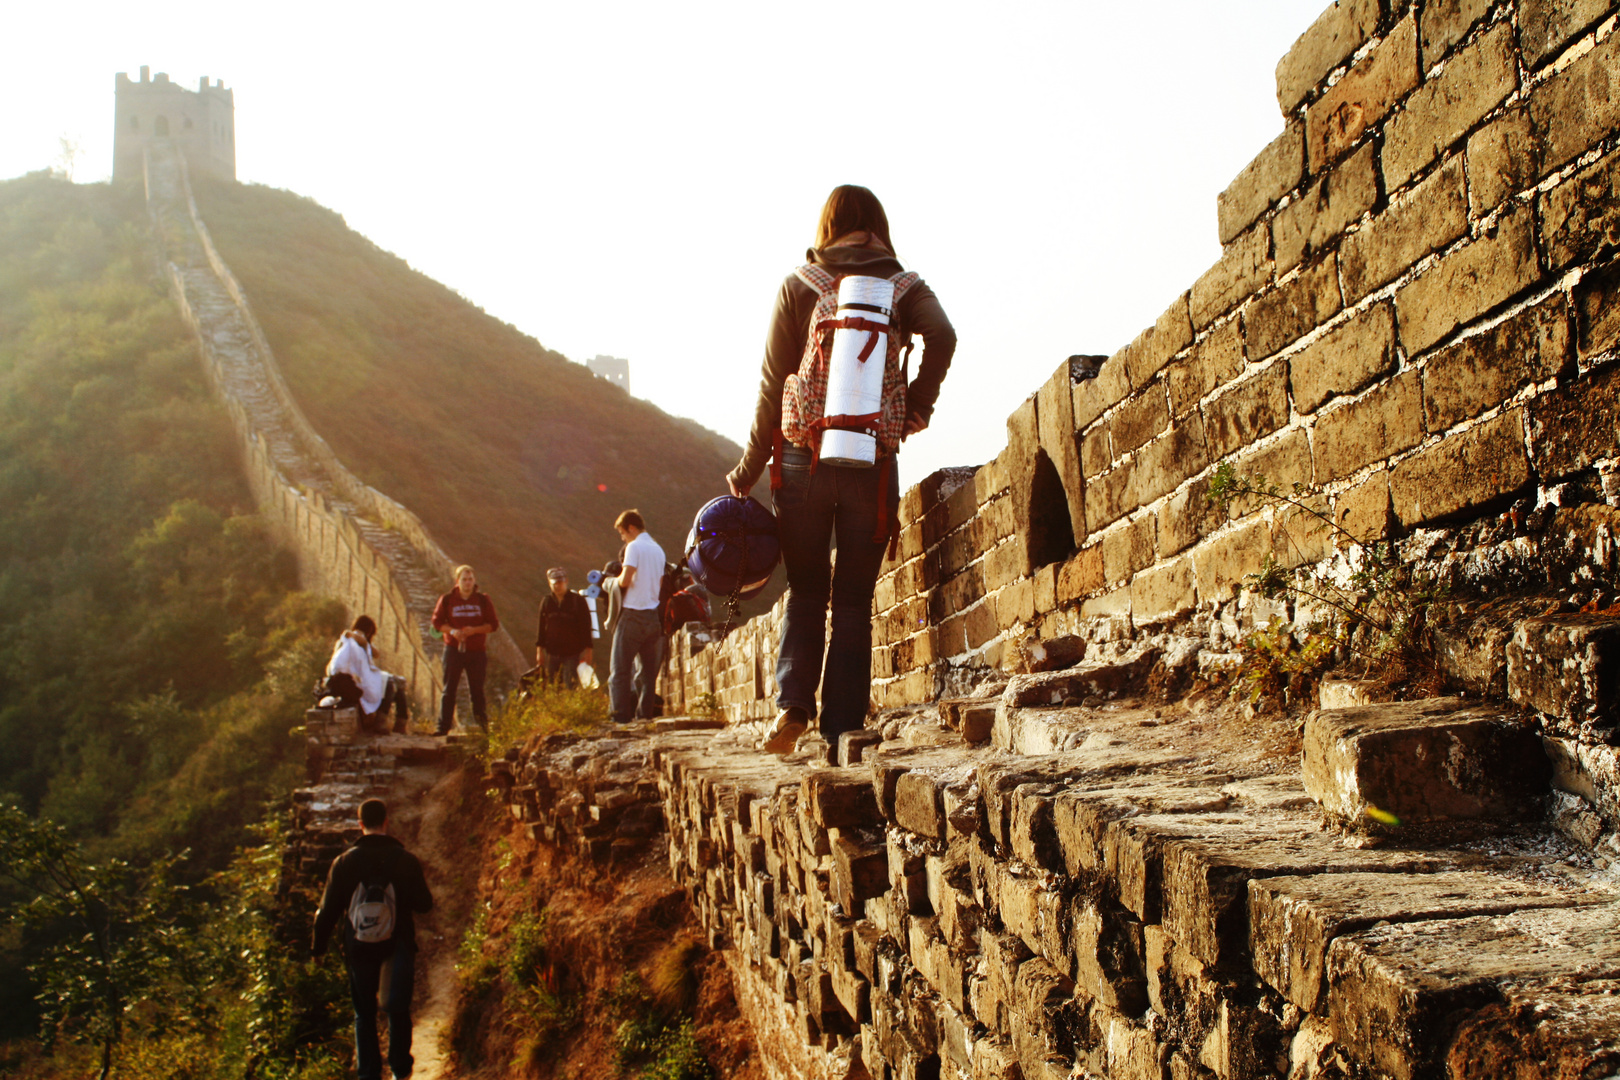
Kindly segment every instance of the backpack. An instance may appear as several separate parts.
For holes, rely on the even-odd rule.
[[[394,933],[396,914],[395,890],[391,882],[372,879],[361,881],[354,891],[348,913],[355,941],[359,943],[375,944],[390,941]]]
[[[863,431],[876,437],[880,454],[897,451],[906,421],[906,393],[910,345],[905,347],[902,361],[901,337],[910,338],[898,324],[897,312],[902,296],[921,278],[914,272],[902,272],[887,279],[894,283],[895,326],[886,334],[887,346],[880,410],[876,417],[825,417],[828,377],[828,360],[832,336],[841,324],[836,317],[840,277],[813,263],[797,268],[795,275],[818,294],[810,320],[806,343],[798,371],[785,379],[782,397],[781,437],[793,443],[809,446],[818,457],[822,431],[831,426]],[[780,476],[773,462],[772,488],[780,487]],[[828,420],[843,420],[834,426]]]
[[[324,679],[316,684],[315,695],[320,698],[330,696],[338,699],[337,708],[354,708],[359,709],[363,695],[361,689],[352,676],[345,672],[339,672]]]
[[[707,623],[711,616],[711,610],[707,599],[689,587],[675,592],[661,608],[663,633],[667,636],[672,635],[688,623],[693,621]]]

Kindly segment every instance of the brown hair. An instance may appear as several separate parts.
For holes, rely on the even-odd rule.
[[[855,185],[841,185],[833,190],[823,207],[817,229],[815,247],[819,249],[852,232],[863,230],[880,240],[892,255],[894,246],[890,237],[887,216],[879,200],[868,188]]]
[[[645,532],[644,520],[637,509],[629,509],[622,512],[614,522],[615,529],[632,527]]]

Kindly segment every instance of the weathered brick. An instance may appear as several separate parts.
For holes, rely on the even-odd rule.
[[[1082,437],[1080,451],[1083,476],[1088,480],[1106,471],[1114,459],[1109,424],[1103,423],[1093,428]]]
[[[1538,471],[1545,480],[1554,480],[1591,467],[1595,460],[1620,455],[1620,366],[1611,366],[1573,381],[1535,399],[1529,406],[1533,450]]]
[[[1112,446],[1115,456],[1121,456],[1137,449],[1168,429],[1169,419],[1166,390],[1163,384],[1156,383],[1141,391],[1123,404],[1110,418],[1109,425]]]
[[[1614,7],[1614,0],[1521,0],[1517,7],[1521,51],[1527,66],[1535,67],[1552,58],[1577,35],[1597,21]]]
[[[980,564],[975,564],[931,593],[928,608],[932,621],[938,622],[971,606],[986,592]]]
[[[1158,539],[1161,558],[1177,554],[1221,526],[1227,519],[1227,515],[1209,500],[1207,479],[1194,482],[1172,496],[1158,509]]]
[[[1138,454],[1131,494],[1141,507],[1176,489],[1184,480],[1204,470],[1209,461],[1204,426],[1200,414],[1194,413],[1170,429],[1168,433],[1143,448]]]
[[[1131,583],[1131,605],[1133,624],[1142,626],[1181,616],[1197,607],[1197,592],[1194,579],[1193,560],[1189,557],[1183,557],[1137,574]]]
[[[1088,487],[1087,517],[1088,535],[1093,535],[1141,505],[1137,490],[1138,461],[1132,460],[1121,463],[1110,472],[1091,481]]]
[[[1156,526],[1156,515],[1148,514],[1103,535],[1102,542],[1105,575],[1108,584],[1115,585],[1128,581],[1135,572],[1155,562]]]
[[[978,648],[996,637],[997,631],[995,615],[991,605],[987,601],[968,611],[965,629],[967,646],[970,651]],[[916,700],[924,700],[927,698],[919,696]]]
[[[1620,244],[1620,151],[1607,156],[1540,197],[1542,232],[1550,269],[1557,270],[1574,263],[1589,260],[1600,251]]]
[[[1232,319],[1210,332],[1188,356],[1171,367],[1166,376],[1172,417],[1181,417],[1209,392],[1237,377],[1244,369],[1244,355],[1240,320]]]
[[[1466,153],[1471,213],[1477,217],[1487,214],[1511,195],[1531,185],[1542,172],[1542,149],[1528,116],[1522,108],[1507,111],[1469,137]]]
[[[1377,46],[1306,110],[1306,124],[1309,167],[1314,174],[1332,163],[1419,84],[1416,18],[1408,13]]]
[[[1338,526],[1362,543],[1370,543],[1388,536],[1391,524],[1391,507],[1389,491],[1389,474],[1387,470],[1379,470],[1357,485],[1339,494],[1335,499],[1334,519]]]
[[[1073,420],[1076,430],[1083,430],[1109,409],[1125,398],[1132,391],[1124,356],[1125,350],[1120,350],[1102,364],[1096,377],[1074,384],[1072,391]]]
[[[1054,609],[1057,603],[1056,587],[1058,568],[1058,564],[1048,564],[1038,570],[1033,580],[1035,610],[1037,614],[1043,614]]]
[[[1492,0],[1429,0],[1420,13],[1420,42],[1423,70],[1428,71],[1456,44],[1462,40],[1492,5]]]
[[[1003,588],[996,596],[997,625],[1000,630],[1006,630],[1017,624],[1028,624],[1033,618],[1034,610],[1032,581],[1028,578],[1021,578]]]
[[[1335,255],[1330,253],[1317,265],[1301,271],[1295,278],[1256,298],[1245,308],[1243,318],[1248,356],[1251,362],[1263,360],[1333,317],[1342,307]]]
[[[1468,206],[1462,157],[1458,156],[1390,205],[1363,228],[1348,238],[1339,252],[1345,301],[1352,304],[1400,275],[1423,258],[1466,234],[1468,226]]]
[[[1059,568],[1057,576],[1057,597],[1060,602],[1074,600],[1094,592],[1106,583],[1101,544],[1093,544],[1076,553]]]
[[[1475,510],[1524,487],[1532,478],[1526,453],[1522,410],[1510,410],[1468,431],[1456,434],[1398,464],[1391,472],[1390,486],[1394,511],[1404,527],[1412,527]]]
[[[1369,392],[1359,400],[1320,416],[1315,425],[1314,439],[1316,480],[1322,483],[1348,476],[1361,467],[1418,445],[1423,436],[1420,378],[1417,371],[1406,371]]]
[[[976,471],[974,480],[976,501],[982,506],[988,504],[1000,493],[1006,491],[1008,484],[1007,477],[999,457],[982,466]]]
[[[1288,423],[1287,364],[1279,360],[1254,377],[1234,386],[1202,407],[1209,454],[1217,460]]]
[[[1458,140],[1517,87],[1517,70],[1510,22],[1502,22],[1448,62],[1441,74],[1412,94],[1404,109],[1386,124],[1381,165],[1387,191],[1396,190]]]
[[[1332,70],[1347,60],[1375,32],[1380,15],[1380,3],[1376,0],[1335,0],[1296,41],[1285,56],[1277,63],[1276,80],[1278,102],[1285,116],[1293,113]]]
[[[1311,413],[1335,395],[1355,393],[1376,379],[1392,370],[1395,362],[1394,314],[1392,305],[1384,303],[1369,309],[1351,321],[1332,330],[1290,359],[1290,374],[1295,406],[1302,413]]]
[[[1255,519],[1219,537],[1208,541],[1193,549],[1191,555],[1196,573],[1199,599],[1201,603],[1219,602],[1230,598],[1241,585],[1244,577],[1258,570],[1270,551],[1269,534],[1265,521]]]
[[[1535,283],[1542,276],[1533,236],[1533,217],[1527,208],[1520,208],[1504,216],[1493,229],[1464,246],[1447,254],[1431,269],[1399,289],[1396,300],[1400,338],[1409,354],[1416,354]]]
[[[1219,238],[1222,244],[1229,243],[1264,213],[1270,205],[1295,188],[1304,175],[1303,126],[1296,122],[1290,124],[1245,167],[1217,198]]]
[[[1264,477],[1287,492],[1293,490],[1295,484],[1311,488],[1314,478],[1314,467],[1308,432],[1303,428],[1295,428],[1277,439],[1243,453],[1235,459],[1235,466],[1239,474]],[[1257,502],[1250,507],[1240,501],[1233,504],[1232,516],[1239,517],[1263,504]]]
[[[1587,274],[1576,287],[1574,295],[1576,311],[1578,355],[1584,360],[1612,350],[1620,343],[1620,268],[1612,264],[1594,273]]]
[[[1529,98],[1528,109],[1534,130],[1543,146],[1543,169],[1551,170],[1576,157],[1620,126],[1620,35],[1610,35],[1608,39],[1536,88]]]
[[[1217,262],[1198,279],[1189,293],[1189,310],[1194,328],[1201,330],[1223,313],[1254,293],[1270,279],[1269,234],[1266,224],[1262,222],[1253,226],[1238,238],[1226,246]]]
[[[1022,534],[1015,533],[1009,539],[987,553],[983,566],[984,588],[986,592],[994,592],[1024,573],[1027,566],[1027,552],[1025,538]]]
[[[967,619],[965,615],[959,615],[942,622],[937,628],[936,639],[938,652],[941,657],[950,658],[958,656],[967,650],[965,632]]]
[[[1130,618],[1130,589],[1122,587],[1082,601],[1080,608],[1080,617],[1084,619],[1107,618]]]
[[[1480,334],[1476,334],[1438,352],[1423,369],[1425,425],[1430,432],[1441,432],[1502,402],[1527,383],[1542,381],[1558,373],[1565,366],[1569,353],[1569,320],[1565,296],[1557,294],[1541,304],[1526,310]]]
[[[1331,244],[1352,224],[1358,221],[1378,201],[1378,181],[1376,148],[1370,141],[1338,166],[1316,180],[1301,196],[1279,211],[1271,224],[1277,272],[1283,274]]]
[[[1136,388],[1143,387],[1179,352],[1192,342],[1193,336],[1188,311],[1188,293],[1183,293],[1176,298],[1156,321],[1154,326],[1145,329],[1121,353],[1131,385]]]

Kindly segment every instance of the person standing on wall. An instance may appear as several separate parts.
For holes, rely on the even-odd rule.
[[[894,252],[886,213],[876,196],[863,186],[836,187],[825,203],[807,265],[789,275],[779,290],[766,345],[761,386],[748,446],[726,483],[734,496],[747,496],[779,444],[780,480],[773,476],[773,496],[789,590],[777,659],[778,717],[765,749],[789,753],[817,714],[817,687],[821,692],[820,731],[835,753],[840,733],[862,728],[870,704],[871,608],[876,581],[898,507],[898,477],[894,455],[902,438],[926,429],[956,346],[956,335],[940,303],[925,283],[904,271]],[[897,353],[891,349],[877,436],[877,461],[871,468],[816,462],[825,423],[817,403],[814,417],[803,415],[810,366],[818,354],[825,356],[822,326],[811,323],[829,288],[850,275],[890,279],[896,283],[893,343],[921,335],[925,350],[915,378],[907,385]],[[801,442],[784,436],[784,429],[799,432],[811,429]],[[784,398],[784,386],[797,374],[796,393]],[[829,601],[831,608],[831,640],[825,640]],[[830,546],[837,546],[836,570],[831,566]]]
[[[382,799],[365,800],[358,811],[363,836],[332,863],[314,926],[312,953],[317,958],[323,955],[335,927],[343,920],[343,952],[351,984],[357,1069],[360,1080],[381,1080],[382,1068],[378,1034],[378,993],[385,964],[392,963],[383,1009],[389,1017],[389,1066],[394,1078],[409,1077],[415,1064],[411,1051],[411,1000],[414,990],[415,935],[413,914],[430,912],[434,903],[418,859],[387,833],[387,808]]]
[[[590,611],[585,598],[569,589],[566,569],[554,567],[546,572],[550,591],[540,604],[536,646],[536,665],[543,670],[548,683],[572,686],[579,686],[578,664],[591,662],[592,654]]]
[[[634,718],[649,719],[658,715],[656,680],[662,657],[663,637],[659,604],[661,583],[666,568],[664,551],[646,531],[644,520],[637,510],[631,509],[619,514],[614,527],[626,545],[617,582],[621,593],[623,609],[614,631],[610,659],[610,720],[620,725]]]
[[[444,637],[443,676],[444,683],[436,735],[448,735],[454,721],[456,700],[462,675],[467,677],[475,723],[482,728],[487,724],[487,709],[484,689],[487,667],[487,638],[500,627],[492,600],[477,588],[476,575],[469,565],[461,565],[454,570],[455,587],[438,599],[431,618],[432,625]]]

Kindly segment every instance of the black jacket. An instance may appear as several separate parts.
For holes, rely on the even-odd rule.
[[[431,911],[433,903],[420,863],[397,839],[380,833],[365,835],[335,859],[331,867],[314,927],[313,950],[316,956],[323,954],[338,921],[343,921],[345,949],[352,948],[352,928],[348,924],[347,915],[355,889],[364,879],[375,878],[392,883],[395,890],[395,942],[402,937],[415,946],[413,913]]]
[[[540,604],[536,646],[550,654],[567,657],[576,655],[591,647],[590,611],[586,599],[576,592],[568,591],[560,602],[554,594],[548,593]]]

